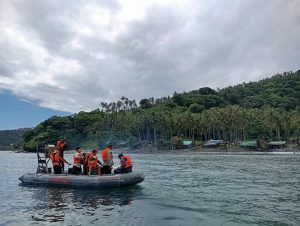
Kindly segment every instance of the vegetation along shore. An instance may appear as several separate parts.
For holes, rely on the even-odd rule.
[[[85,148],[99,147],[111,142],[116,147],[126,147],[131,149],[139,149],[151,146],[158,150],[170,150],[181,149],[185,142],[192,147],[203,147],[207,141],[218,140],[230,147],[240,146],[243,141],[256,141],[256,147],[264,149],[260,142],[284,141],[287,147],[298,149],[300,137],[300,71],[277,74],[270,78],[255,82],[251,82],[216,90],[206,87],[188,92],[176,93],[169,97],[143,99],[138,103],[123,96],[118,102],[106,103],[99,103],[99,108],[89,112],[83,112],[63,117],[54,116],[42,122],[34,128],[22,132],[22,138],[17,147],[21,147],[28,151],[35,151],[37,144],[52,144],[61,137],[66,137],[68,141],[68,148],[73,149],[79,145]]]

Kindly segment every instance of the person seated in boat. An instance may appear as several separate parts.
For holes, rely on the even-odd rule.
[[[75,152],[73,156],[73,161],[74,161],[73,165],[73,169],[72,173],[76,175],[80,174],[82,173],[81,164],[81,163],[84,158],[84,156],[82,152],[81,147],[77,147]]]
[[[50,158],[52,162],[54,174],[62,174],[63,170],[62,163],[64,162],[68,164],[69,165],[71,164],[69,163],[63,158],[59,155],[59,151],[57,150],[53,150],[55,151],[50,154]]]
[[[107,145],[107,147],[103,150],[102,151],[103,166],[102,170],[102,174],[111,174],[111,173],[113,166],[113,158],[112,147],[111,145]]]
[[[81,161],[81,163],[83,166],[83,175],[88,175],[89,170],[88,161],[89,157],[92,153],[92,151],[88,153],[83,153],[84,157]]]
[[[120,160],[120,166],[113,172],[116,174],[121,174],[128,173],[132,172],[132,169],[133,165],[131,157],[128,155],[123,155],[123,153],[120,153],[118,156],[118,157]]]
[[[97,155],[98,151],[95,149],[88,155],[87,159],[88,171],[88,176],[93,175],[100,175],[101,169],[100,171],[101,164],[97,157]]]

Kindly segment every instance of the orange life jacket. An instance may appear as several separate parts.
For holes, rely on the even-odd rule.
[[[108,152],[112,149],[109,148],[107,148],[103,150],[102,153],[102,157],[103,161],[108,161]],[[110,152],[109,156],[110,154],[110,160],[114,159],[113,158],[112,152]]]
[[[124,159],[126,164],[125,165],[124,169],[125,167],[125,169],[131,167],[132,167],[132,160],[130,156],[126,155],[125,157],[124,155],[122,159]]]
[[[91,160],[91,157],[96,157],[96,155],[96,153],[95,155],[92,151],[88,156],[87,159],[87,163],[88,167],[92,166],[92,168],[95,168],[97,166],[98,160],[99,159],[95,158],[92,162]]]
[[[65,141],[59,140],[58,142],[57,140],[56,147],[58,150],[63,150],[66,146],[66,145]]]
[[[75,164],[79,163],[80,165],[82,157],[77,158],[76,156],[75,156],[76,152],[73,157],[74,164]]]
[[[62,161],[61,156],[60,158],[59,153],[51,153],[50,156],[51,162],[52,160],[52,165],[55,166],[60,165]]]

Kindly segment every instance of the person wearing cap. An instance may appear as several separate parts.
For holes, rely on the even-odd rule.
[[[107,145],[107,147],[103,150],[102,151],[103,166],[102,170],[102,174],[111,174],[112,166],[113,168],[113,160],[112,147],[111,145]]]
[[[77,175],[82,173],[81,165],[81,161],[84,159],[84,155],[82,154],[81,147],[77,147],[75,152],[73,156],[73,174]]]
[[[113,172],[116,174],[121,174],[128,173],[132,172],[132,169],[133,165],[131,157],[128,155],[123,155],[123,153],[120,153],[118,156],[118,157],[120,160],[120,166]]]

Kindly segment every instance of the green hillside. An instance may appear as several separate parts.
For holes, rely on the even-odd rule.
[[[91,112],[80,112],[71,116],[61,117],[55,116],[46,120],[33,129],[24,134],[24,149],[29,150],[35,149],[36,143],[53,143],[61,137],[66,137],[70,148],[80,145],[84,147],[98,147],[108,142],[115,144],[127,142],[132,145],[149,142],[163,146],[180,139],[191,139],[199,142],[211,139],[221,139],[232,142],[236,142],[247,139],[284,140],[297,141],[300,137],[300,71],[274,75],[273,77],[256,82],[251,82],[216,90],[206,87],[183,93],[174,93],[172,97],[142,99],[137,107],[136,101],[123,97],[119,101],[110,103],[101,103],[99,108]]]
[[[292,72],[274,75],[273,77],[262,80],[258,82],[243,83],[235,86],[231,86],[217,91],[207,87],[181,94],[174,94],[172,100],[180,106],[190,107],[195,110],[195,104],[200,105],[199,109],[208,109],[212,107],[222,107],[230,105],[239,105],[246,108],[259,108],[268,105],[275,108],[280,108],[288,111],[293,110],[298,106],[300,106],[300,73],[299,71],[295,73]]]

